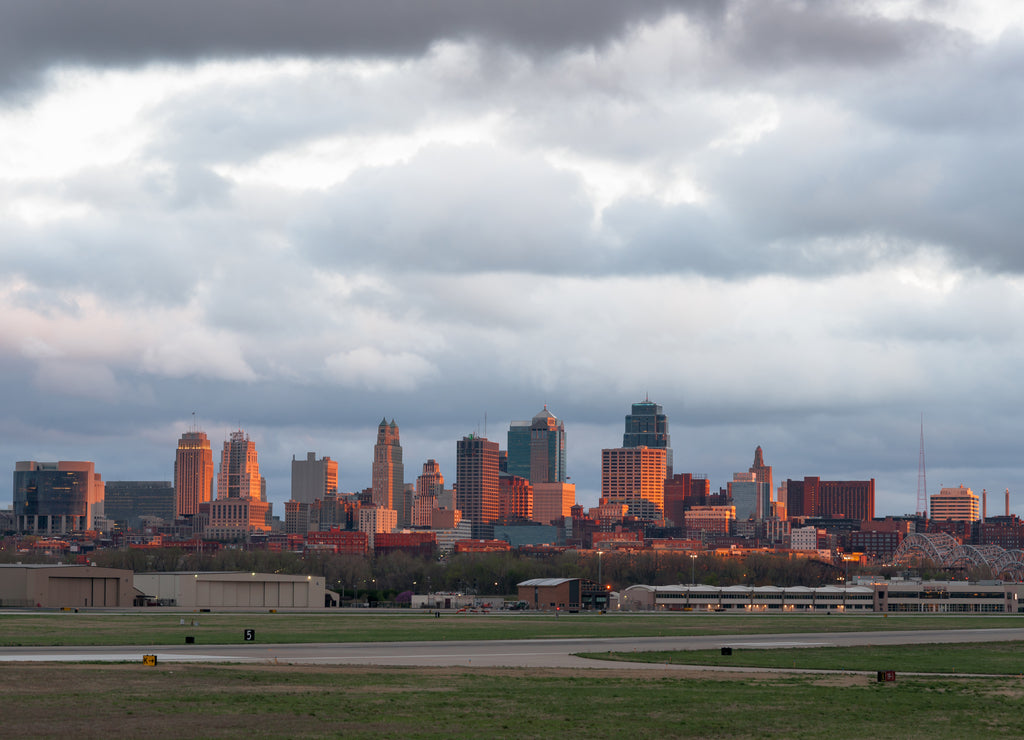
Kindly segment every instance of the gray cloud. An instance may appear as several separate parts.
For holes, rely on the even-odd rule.
[[[511,4],[476,3],[463,0],[432,0],[428,3],[409,3],[387,0],[369,3],[316,0],[288,3],[271,0],[184,0],[170,4],[140,4],[124,0],[98,0],[69,4],[48,0],[30,3],[6,0],[0,8],[0,69],[6,70],[5,85],[17,84],[55,64],[80,64],[100,66],[132,66],[152,61],[188,62],[199,59],[262,56],[417,56],[437,40],[476,37],[541,51],[602,44],[632,24],[654,20],[672,9],[705,17],[719,14],[719,4],[708,0],[642,0],[625,4],[609,0],[568,0],[554,5],[533,0]]]

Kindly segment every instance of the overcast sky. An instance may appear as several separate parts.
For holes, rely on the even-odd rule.
[[[93,460],[104,480],[171,480],[176,441],[195,416],[217,448],[239,426],[255,440],[277,514],[289,496],[290,460],[312,450],[339,460],[342,490],[368,487],[376,425],[384,415],[400,424],[408,482],[434,457],[453,484],[456,439],[476,431],[502,443],[511,420],[529,419],[546,404],[567,426],[569,471],[584,506],[598,503],[601,448],[621,445],[624,414],[647,394],[669,414],[677,472],[707,473],[715,490],[750,465],[759,444],[778,481],[815,474],[830,479],[876,479],[876,513],[907,513],[916,509],[921,416],[925,432],[928,492],[960,484],[990,492],[989,515],[1002,513],[1002,490],[1010,488],[1012,513],[1024,514],[1021,369],[1024,365],[1024,3],[944,0],[706,0],[420,1],[236,0],[139,3],[132,0],[0,0],[0,446],[9,471],[17,460]],[[10,474],[0,477],[0,505],[11,500]]]

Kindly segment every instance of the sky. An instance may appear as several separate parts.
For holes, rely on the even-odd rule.
[[[1002,491],[1011,489],[1011,513],[1024,514],[1021,418],[1024,317],[1024,3],[946,0],[577,0],[483,3],[474,1],[194,0],[144,4],[128,0],[0,0],[0,449],[10,471],[18,460],[92,460],[104,480],[171,480],[177,438],[196,421],[217,448],[239,427],[255,441],[277,514],[289,496],[291,458],[311,451],[339,460],[341,490],[369,487],[376,427],[383,416],[400,426],[408,483],[431,457],[454,483],[456,439],[473,432],[504,443],[509,421],[529,419],[545,405],[566,424],[569,474],[585,507],[599,500],[601,448],[619,446],[629,405],[649,397],[668,413],[676,471],[708,475],[714,491],[751,466],[758,444],[778,483],[786,478],[875,479],[877,515],[916,511],[923,421],[928,494],[959,484],[990,492],[989,515],[1002,513]],[[11,500],[10,475],[0,478],[0,507]]]

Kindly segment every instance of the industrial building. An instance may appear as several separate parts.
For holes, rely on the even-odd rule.
[[[739,585],[723,587],[705,585],[631,586],[622,592],[619,603],[622,609],[650,611],[655,610],[709,612],[787,613],[792,612],[858,613],[869,612],[966,613],[1021,613],[1020,595],[1024,590],[1024,584],[995,581],[980,582],[903,580],[894,579],[889,581],[866,582],[844,586],[802,587],[751,586]]]
[[[322,608],[336,603],[336,595],[326,590],[324,577],[314,576],[240,572],[173,572],[134,574],[134,584],[147,604],[190,608]]]
[[[134,600],[134,593],[131,570],[72,565],[40,565],[2,564],[0,568],[0,607],[42,607],[51,608],[132,607]]]

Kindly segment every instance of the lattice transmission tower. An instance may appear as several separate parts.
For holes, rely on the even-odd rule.
[[[917,497],[917,513],[927,520],[927,509],[928,505],[926,488],[927,489],[924,441],[923,424],[923,412],[921,416],[920,437],[919,468],[918,474]]]

